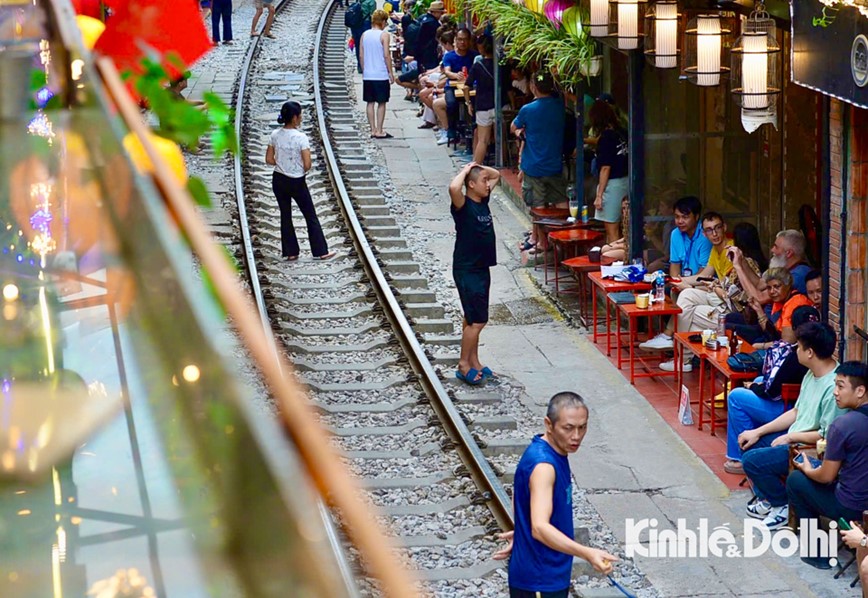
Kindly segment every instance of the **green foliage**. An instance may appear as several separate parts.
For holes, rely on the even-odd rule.
[[[580,26],[574,27],[562,26],[559,30],[545,17],[513,3],[499,0],[473,0],[470,4],[471,11],[478,19],[491,21],[496,33],[504,38],[504,52],[507,57],[517,62],[522,68],[549,69],[562,89],[573,91],[587,78],[583,72],[588,72],[592,59],[597,53],[596,44]]]

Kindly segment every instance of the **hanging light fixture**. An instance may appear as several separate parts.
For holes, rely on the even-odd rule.
[[[776,39],[774,22],[760,2],[743,25],[742,34],[736,42],[732,50],[731,61],[732,68],[731,89],[736,102],[745,110],[763,111],[775,107],[777,97],[781,92],[781,49]]]
[[[609,34],[616,42],[616,48],[623,50],[632,50],[638,48],[643,35],[646,0],[610,0]]]
[[[658,68],[673,68],[677,66],[679,50],[678,45],[678,31],[679,15],[676,0],[662,0],[653,4],[646,13],[645,26],[645,54],[651,64]]]
[[[726,65],[726,45],[723,40],[731,34],[731,29],[727,26],[720,14],[716,13],[698,15],[690,20],[684,34],[683,50],[684,54],[684,60],[682,72],[690,82],[700,86],[716,86],[721,82],[721,78],[727,75],[730,69]]]
[[[609,37],[609,0],[582,0],[581,5],[582,12],[587,18],[588,33],[593,37],[598,38]]]

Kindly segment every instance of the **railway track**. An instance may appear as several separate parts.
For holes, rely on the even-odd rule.
[[[234,162],[241,253],[263,322],[272,328],[295,367],[295,374],[306,387],[353,472],[361,478],[368,499],[382,515],[382,524],[398,539],[405,562],[426,583],[425,591],[440,595],[501,595],[506,591],[505,572],[490,556],[497,545],[492,534],[511,526],[511,500],[498,476],[509,469],[490,464],[513,446],[515,453],[525,440],[485,442],[479,431],[515,428],[515,422],[471,418],[466,412],[487,414],[486,407],[500,399],[492,388],[459,396],[445,388],[437,367],[454,367],[457,341],[452,323],[430,289],[388,208],[360,137],[349,89],[353,76],[347,72],[342,10],[330,2],[321,6],[284,1],[273,31],[283,40],[306,22],[313,38],[313,55],[307,70],[293,68],[299,57],[281,63],[279,46],[252,47],[239,77],[236,110],[245,159]],[[313,165],[307,179],[328,243],[340,256],[324,263],[305,256],[307,246],[306,229],[301,218],[295,222],[304,257],[293,263],[280,259],[279,213],[271,191],[271,168],[264,165],[264,151],[282,102],[292,97],[306,108],[302,129],[311,137]],[[359,586],[363,595],[377,593],[371,582],[360,574]],[[461,412],[452,399],[463,399]]]

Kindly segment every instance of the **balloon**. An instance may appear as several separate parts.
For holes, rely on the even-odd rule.
[[[574,7],[574,3],[573,0],[549,0],[546,4],[544,10],[545,15],[554,26],[558,29],[560,29],[564,12],[569,8]]]
[[[88,16],[78,15],[76,18],[77,25],[81,33],[84,45],[87,49],[92,50],[97,41],[104,31],[106,27],[102,21]]]
[[[170,168],[178,182],[182,187],[186,185],[187,173],[182,152],[175,142],[149,132],[148,137],[154,147]],[[123,145],[133,163],[141,174],[154,172],[154,168],[140,140],[134,133],[130,132],[123,138]]]

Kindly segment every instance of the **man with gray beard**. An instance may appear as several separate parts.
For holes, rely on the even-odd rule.
[[[771,249],[770,268],[787,268],[793,278],[793,288],[803,294],[807,294],[806,287],[806,277],[812,268],[806,263],[805,252],[806,243],[804,235],[800,231],[789,229],[778,233]],[[729,248],[732,263],[742,286],[749,296],[754,298],[764,305],[771,302],[761,278],[754,271],[747,267],[740,250],[735,247]]]

